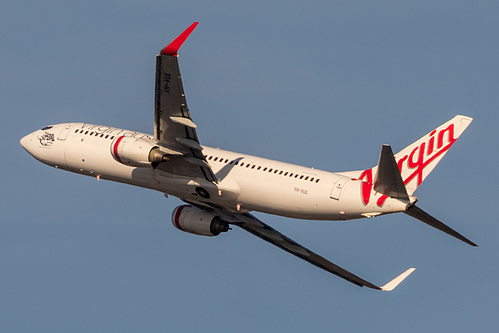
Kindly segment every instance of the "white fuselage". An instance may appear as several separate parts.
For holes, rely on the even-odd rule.
[[[258,211],[287,217],[314,220],[344,220],[375,216],[381,214],[405,211],[407,204],[395,199],[387,198],[381,206],[375,203],[381,195],[373,191],[367,204],[362,199],[363,182],[345,174],[328,172],[243,154],[203,146],[203,152],[219,182],[215,184],[204,179],[194,179],[171,174],[150,166],[134,167],[120,163],[113,157],[112,150],[113,140],[120,136],[132,137],[153,140],[151,135],[111,127],[78,123],[67,123],[36,131],[23,138],[20,142],[28,152],[41,162],[54,167],[85,175],[129,184],[159,191],[179,198],[188,202],[198,203],[225,209],[234,212]],[[200,187],[209,192],[209,198],[203,198],[195,190]]]

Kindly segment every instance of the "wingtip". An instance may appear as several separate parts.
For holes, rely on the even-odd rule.
[[[393,290],[405,279],[416,269],[414,268],[410,268],[380,288],[380,289],[384,291],[391,291]]]
[[[160,53],[164,55],[177,56],[179,55],[177,54],[179,49],[188,37],[197,26],[200,22],[194,22],[182,33],[176,38],[168,45],[166,47],[162,49]]]

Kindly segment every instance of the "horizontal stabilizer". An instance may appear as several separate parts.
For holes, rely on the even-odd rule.
[[[438,220],[414,205],[413,205],[407,209],[406,214],[419,220],[450,235],[472,246],[479,246],[462,235]]]
[[[409,201],[409,198],[400,172],[394,157],[391,147],[388,145],[383,145],[381,150],[377,172],[374,184],[374,191],[393,198]]]

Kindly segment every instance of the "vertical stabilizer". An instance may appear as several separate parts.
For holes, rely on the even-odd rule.
[[[406,198],[398,176],[394,171],[398,168],[408,196],[412,196],[414,192],[435,167],[450,148],[469,125],[473,119],[466,116],[459,115],[433,130],[401,151],[394,155],[396,167],[393,166],[394,161],[388,156],[391,151],[386,146],[382,151],[380,158],[380,164],[372,168],[358,171],[341,172],[342,175],[363,181],[361,191],[361,196],[365,205],[368,205],[376,192],[384,194],[383,196],[377,199],[376,203],[380,208],[389,196],[405,200]],[[381,173],[377,173],[380,166],[382,167]]]
[[[473,119],[469,117],[459,115],[430,132],[395,155],[395,158],[405,184],[408,194],[412,195],[414,192],[440,161],[454,143],[469,125]]]

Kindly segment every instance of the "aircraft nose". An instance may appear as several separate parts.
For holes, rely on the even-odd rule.
[[[21,146],[29,153],[32,154],[32,149],[34,141],[34,135],[35,134],[31,133],[22,138],[20,141]]]

